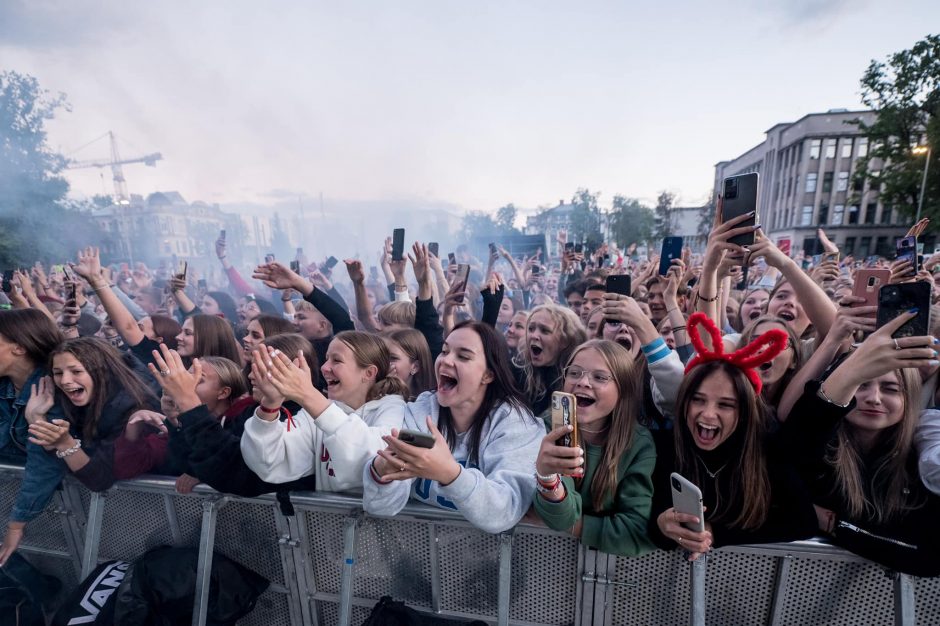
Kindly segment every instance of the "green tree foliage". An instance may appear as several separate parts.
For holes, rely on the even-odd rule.
[[[674,218],[673,211],[675,207],[675,195],[667,191],[662,191],[657,198],[657,203],[654,209],[655,226],[654,233],[655,238],[658,239],[674,234]]]
[[[643,244],[651,239],[655,223],[652,209],[641,204],[637,199],[616,195],[613,199],[610,217],[612,239],[624,249],[632,243]]]
[[[471,241],[479,237],[492,237],[500,234],[500,229],[498,223],[491,214],[481,211],[469,211],[462,217],[462,226],[461,239],[465,241]]]
[[[872,60],[861,80],[862,102],[877,113],[876,121],[869,125],[861,120],[852,120],[869,139],[868,157],[859,160],[855,176],[857,183],[868,177],[870,188],[881,188],[880,196],[884,205],[891,205],[911,216],[916,213],[926,156],[912,152],[912,147],[925,141],[933,147],[922,216],[931,217],[935,225],[940,218],[940,109],[940,35],[929,35],[909,49],[889,55],[885,62]]]
[[[570,241],[584,241],[595,246],[600,244],[604,240],[601,231],[601,215],[598,203],[599,192],[591,193],[587,188],[579,188],[572,198],[572,211],[570,221],[571,226],[568,235]]]
[[[101,237],[89,213],[90,206],[66,200],[69,184],[59,175],[66,163],[65,157],[51,150],[47,143],[45,125],[60,109],[69,110],[64,94],[52,94],[42,88],[34,77],[10,71],[0,73],[0,191],[0,268],[24,267],[37,260],[56,261],[73,257],[79,246],[100,244]]]
[[[521,231],[515,228],[514,224],[517,216],[517,208],[511,203],[502,207],[497,210],[495,223],[502,234],[508,235],[521,234]]]

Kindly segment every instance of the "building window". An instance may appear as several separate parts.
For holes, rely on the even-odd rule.
[[[793,182],[793,178],[789,177],[787,182],[787,186],[786,197],[790,197],[792,194]]]
[[[807,226],[812,225],[813,209],[813,205],[805,205],[802,210],[801,221],[801,226]]]
[[[868,203],[866,207],[865,221],[863,222],[866,224],[875,224],[877,204],[875,203]]]
[[[820,159],[821,139],[815,139],[811,141],[810,155],[810,159]]]
[[[858,256],[863,257],[868,257],[871,253],[870,249],[871,247],[872,238],[870,236],[866,237],[861,237],[860,244],[858,252]]]
[[[843,249],[844,255],[849,255],[854,254],[855,250],[855,245],[856,237],[847,237],[844,244]]]
[[[868,137],[862,137],[858,139],[857,150],[857,157],[867,157],[868,153]]]
[[[833,176],[833,172],[825,172],[823,178],[823,185],[822,190],[824,193],[828,193],[832,191]]]
[[[825,155],[827,159],[835,158],[836,150],[836,145],[837,139],[827,139],[826,142],[826,155]]]
[[[850,137],[843,140],[841,152],[841,157],[844,159],[850,159],[852,155],[853,141]]]
[[[829,207],[827,203],[824,202],[820,204],[818,221],[821,226],[827,224]]]
[[[887,257],[891,254],[892,250],[889,246],[887,239],[887,236],[879,236],[876,240],[876,246],[874,254]]]
[[[864,183],[864,178],[859,175],[855,175],[852,180],[852,188],[854,192],[862,192]]]
[[[892,224],[892,209],[890,205],[884,205],[882,209],[881,222],[883,224]]]
[[[850,205],[848,209],[848,224],[858,224],[859,218],[859,211],[858,206]]]
[[[836,191],[847,191],[848,185],[849,172],[845,171],[843,172],[839,172],[837,182]]]
[[[774,191],[773,196],[774,200],[777,200],[779,196],[780,188],[780,182],[781,181],[777,180],[774,185]]]
[[[831,223],[834,225],[843,225],[843,219],[844,205],[835,205],[833,208],[833,214]]]
[[[805,192],[811,193],[816,191],[818,175],[817,173],[808,173],[807,176],[806,183]]]

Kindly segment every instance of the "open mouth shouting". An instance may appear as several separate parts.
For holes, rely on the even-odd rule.
[[[583,409],[591,406],[596,403],[596,398],[583,394],[574,394],[576,399],[578,409]]]
[[[716,444],[721,429],[719,425],[707,423],[701,420],[697,420],[694,425],[693,435],[699,448],[709,448]]]
[[[752,320],[756,319],[761,316],[761,311],[758,309],[753,309],[748,315],[748,320]]]
[[[84,405],[87,401],[87,392],[85,388],[80,386],[72,386],[61,389],[74,405]]]
[[[777,316],[786,321],[790,322],[794,321],[797,317],[793,311],[788,309],[778,311]]]
[[[544,348],[537,344],[530,344],[529,349],[531,359],[533,363],[540,362],[542,356],[544,352]]]
[[[458,384],[458,379],[454,375],[438,373],[437,388],[438,394],[447,394],[453,392],[456,388]]]

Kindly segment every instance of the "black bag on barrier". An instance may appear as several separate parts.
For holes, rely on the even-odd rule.
[[[149,551],[135,562],[119,592],[114,609],[114,623],[123,626],[187,626],[191,624],[195,598],[198,552],[197,548],[181,548],[162,546]],[[257,573],[219,553],[213,553],[206,626],[233,625],[253,609],[258,597],[269,587],[269,581]]]
[[[55,577],[43,574],[18,553],[13,553],[0,570],[0,626],[45,626],[43,608],[48,608],[52,600],[61,588],[61,582]]]
[[[416,611],[408,607],[402,602],[396,601],[388,596],[383,596],[374,608],[362,626],[454,626],[458,625],[467,626],[486,626],[486,623],[478,620],[470,622],[449,620],[449,619],[421,615]]]
[[[130,563],[121,561],[110,561],[99,565],[75,588],[63,602],[53,619],[52,626],[69,626],[93,624],[113,624],[115,593],[123,581]]]

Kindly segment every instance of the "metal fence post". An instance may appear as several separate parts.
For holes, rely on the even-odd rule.
[[[789,583],[790,574],[793,558],[790,554],[775,559],[777,567],[774,592],[771,609],[770,626],[776,626],[781,623],[783,610],[785,605]]]
[[[307,591],[306,574],[302,559],[302,546],[298,523],[296,515],[285,516],[278,507],[274,507],[274,513],[285,583],[288,590],[288,604],[291,624],[303,626],[312,622]]]
[[[705,626],[705,590],[706,574],[707,556],[703,554],[697,559],[691,562],[690,571],[690,622],[691,626]]]
[[[916,622],[915,595],[913,583],[911,579],[908,575],[900,573],[895,573],[893,577],[894,597],[894,618],[895,626],[914,626]]]
[[[192,626],[205,626],[208,610],[211,571],[218,511],[227,501],[227,497],[213,497],[202,501],[203,511],[197,565],[197,573],[195,589],[195,602],[192,622]]]
[[[511,595],[511,574],[512,546],[513,538],[512,531],[500,533],[499,540],[498,601],[497,614],[497,622],[498,626],[508,626],[509,622]]]
[[[344,523],[344,559],[340,590],[340,600],[338,622],[339,626],[349,626],[351,618],[351,604],[353,589],[357,539],[359,522],[362,516],[362,511],[345,518]]]
[[[91,492],[83,550],[81,579],[84,580],[97,565],[98,555],[106,496],[104,492]]]

